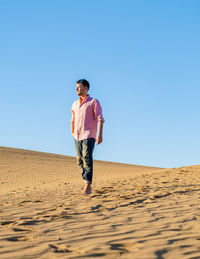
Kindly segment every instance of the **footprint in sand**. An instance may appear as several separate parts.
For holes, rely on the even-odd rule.
[[[71,253],[72,251],[68,246],[62,245],[57,245],[49,244],[49,248],[50,247],[54,249],[54,252],[65,253]]]
[[[31,215],[30,217],[26,216],[23,216],[18,219],[33,219],[33,217]]]
[[[101,210],[102,206],[103,205],[98,204],[100,205],[92,206],[91,209],[93,211],[99,211],[100,208]]]
[[[120,207],[126,207],[131,205],[135,205],[143,203],[148,199],[137,199],[128,203],[125,203],[118,206]]]
[[[28,220],[30,221],[25,221],[19,224],[20,226],[23,225],[36,225],[38,223],[44,222],[43,223],[48,221],[44,220]]]
[[[20,236],[14,236],[12,237],[6,238],[5,240],[13,242],[18,241],[25,241],[29,240],[29,241],[34,239],[32,237]]]
[[[18,227],[12,229],[14,230],[12,231],[17,232],[32,232],[33,230],[29,228],[16,228]]]
[[[1,223],[2,227],[4,225],[10,225],[16,223],[15,221],[2,221]]]
[[[33,201],[30,200],[24,200],[20,202],[19,203],[19,204],[28,203]]]
[[[115,250],[120,252],[120,254],[134,252],[138,250],[141,246],[144,246],[141,244],[139,244],[131,242],[130,243],[126,242],[128,243],[110,243],[109,245],[111,250]]]
[[[49,248],[50,247],[54,249],[54,252],[61,253],[70,253],[75,252],[79,254],[83,254],[85,252],[78,249],[73,248],[69,246],[64,245],[60,245],[54,244],[56,245],[52,244],[49,244]]]
[[[171,193],[159,193],[161,194],[156,194],[149,198],[153,199],[157,199],[166,197],[171,195]]]

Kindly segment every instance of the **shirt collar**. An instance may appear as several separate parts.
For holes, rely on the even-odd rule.
[[[88,93],[87,95],[83,100],[82,104],[90,99],[90,95]],[[81,104],[81,97],[79,97],[79,101]]]

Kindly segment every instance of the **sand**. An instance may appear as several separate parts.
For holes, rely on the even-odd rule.
[[[165,169],[99,161],[94,162],[94,174],[93,193],[88,196],[81,196],[83,185],[81,176],[74,157],[10,148],[0,147],[0,258],[117,258],[134,258],[138,259],[165,258],[186,258],[195,259],[200,258],[200,208],[199,204],[200,192],[200,165],[169,169]]]

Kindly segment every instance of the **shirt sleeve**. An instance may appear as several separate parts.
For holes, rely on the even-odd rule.
[[[94,107],[93,105],[94,111],[94,115],[95,119],[99,121],[100,120],[104,122],[105,121],[103,117],[102,110],[102,108],[98,100],[95,99],[94,102]]]

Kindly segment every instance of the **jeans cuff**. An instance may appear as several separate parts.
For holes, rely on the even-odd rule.
[[[87,184],[92,184],[92,182],[84,179],[84,182]]]

